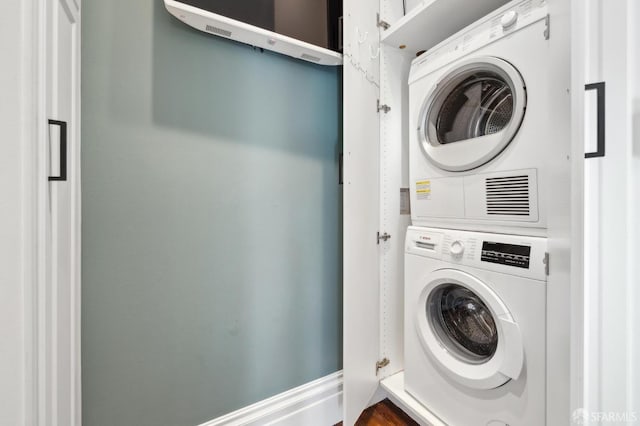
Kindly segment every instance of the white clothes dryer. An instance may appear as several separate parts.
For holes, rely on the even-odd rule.
[[[445,423],[452,426],[539,426],[545,424],[546,385],[546,239],[540,238],[428,228],[410,227],[407,232],[405,248],[405,390]]]
[[[550,174],[547,167],[549,156],[560,153],[559,144],[548,124],[556,102],[550,98],[548,84],[552,70],[549,43],[549,27],[546,2],[542,0],[513,1],[413,60],[409,78],[410,174],[412,225],[491,231],[503,226],[503,232],[543,236],[546,227],[544,194],[539,193],[549,185]]]

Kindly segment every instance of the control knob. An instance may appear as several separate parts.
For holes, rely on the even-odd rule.
[[[453,257],[457,259],[461,258],[463,254],[465,249],[464,245],[462,241],[457,240],[450,244],[450,252],[452,256]]]
[[[504,30],[510,27],[516,23],[518,18],[518,13],[512,10],[507,12],[502,16],[501,20],[501,24]]]

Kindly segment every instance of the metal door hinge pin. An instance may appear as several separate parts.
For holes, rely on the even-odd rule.
[[[391,107],[387,105],[383,104],[381,104],[379,98],[377,101],[377,112],[383,111],[385,114],[389,112],[391,109]]]
[[[389,365],[390,364],[390,360],[386,357],[381,360],[376,362],[376,375],[378,375],[380,369],[385,367]]]
[[[381,28],[383,28],[383,30],[387,30],[390,26],[390,24],[380,19],[380,14],[378,13],[376,14],[377,18],[377,26]]]
[[[380,232],[377,232],[377,244],[381,244],[380,243],[381,240],[385,241],[385,242],[391,238],[391,235],[387,234],[386,232],[382,235],[380,235]]]

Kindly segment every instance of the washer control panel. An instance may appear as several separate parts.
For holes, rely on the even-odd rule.
[[[528,269],[530,265],[531,246],[524,245],[508,244],[491,241],[483,241],[482,246],[481,261],[518,267]]]
[[[482,269],[489,270],[542,280],[546,280],[547,252],[547,242],[545,238],[444,229],[417,227],[408,227],[405,248],[406,255],[415,255],[439,260],[458,265],[467,265]]]
[[[452,256],[457,258],[461,258],[464,252],[465,248],[464,244],[461,240],[457,240],[450,244],[450,252]]]
[[[518,16],[518,12],[514,11],[515,10],[510,10],[505,13],[501,18],[500,22],[503,29],[506,29],[512,26],[517,22]]]
[[[452,260],[461,261],[465,259],[472,260],[475,256],[477,243],[475,238],[470,238],[467,236],[458,236],[458,238],[452,234],[446,233],[443,237],[443,254],[446,256],[451,256]]]

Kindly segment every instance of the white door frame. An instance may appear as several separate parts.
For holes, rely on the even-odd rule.
[[[3,344],[0,348],[0,398],[3,402],[3,408],[0,412],[0,425],[48,426],[57,424],[48,415],[56,390],[47,387],[48,380],[56,374],[49,349],[52,337],[46,333],[47,310],[51,302],[47,300],[46,275],[46,224],[48,180],[48,134],[47,117],[46,106],[46,91],[48,82],[46,72],[47,21],[45,0],[23,0],[8,3],[0,20],[0,45],[4,54],[0,80],[0,89],[5,97],[0,112],[3,117],[3,154],[0,158],[0,186],[2,207],[0,211],[0,254],[2,261],[0,273],[0,330]],[[75,416],[72,426],[81,425],[79,312],[80,230],[79,200],[75,213],[76,247],[73,269],[76,274],[76,301],[71,314],[75,321],[74,345],[75,388],[71,395],[64,395],[72,403]],[[79,1],[68,2],[79,15]],[[74,116],[79,132],[79,110]],[[80,90],[76,91],[76,105],[79,105]]]
[[[585,306],[584,283],[584,172],[584,95],[583,91],[585,78],[585,47],[586,43],[583,38],[585,30],[586,10],[583,0],[571,0],[571,60],[572,66],[571,85],[571,116],[572,120],[571,137],[572,146],[571,150],[573,159],[571,174],[571,247],[571,278],[570,283],[571,289],[570,370],[570,412],[585,406],[584,375],[585,371],[584,348]]]
[[[36,425],[38,421],[37,317],[38,313],[37,297],[38,277],[37,238],[37,213],[38,209],[37,186],[38,152],[38,73],[36,66],[39,55],[39,3],[35,0],[6,3],[0,21],[0,43],[3,53],[2,69],[0,73],[0,89],[4,98],[0,110],[3,120],[3,154],[0,158],[0,186],[2,207],[0,211],[0,252],[2,263],[0,270],[0,326],[3,343],[0,347],[0,399],[4,402],[0,415],[0,425]]]

